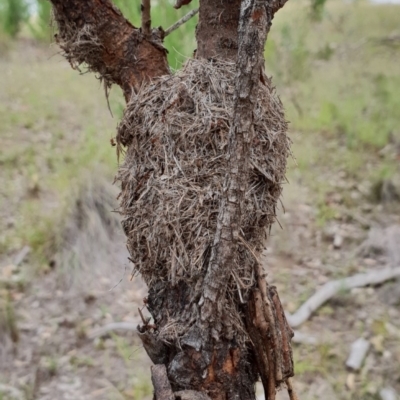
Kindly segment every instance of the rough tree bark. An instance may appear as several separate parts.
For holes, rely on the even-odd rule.
[[[240,223],[247,183],[245,179],[249,165],[249,153],[253,137],[253,116],[259,88],[266,80],[263,71],[263,49],[274,15],[288,0],[200,0],[200,12],[196,35],[198,46],[196,58],[236,61],[236,83],[228,149],[229,172],[226,177],[223,198],[220,205],[217,230],[203,277],[196,282],[156,282],[150,287],[146,305],[153,317],[154,325],[145,320],[139,332],[145,348],[155,365],[152,370],[156,400],[174,399],[255,399],[255,383],[261,376],[267,400],[275,399],[276,388],[286,383],[291,398],[296,399],[289,378],[294,374],[290,343],[292,333],[287,323],[275,288],[268,286],[260,264],[255,254],[256,275],[257,279],[248,300],[242,305],[243,317],[250,341],[244,346],[236,341],[234,328],[231,334],[222,333],[223,329],[231,323],[224,314],[227,284],[234,253],[240,244],[246,245],[240,231]],[[139,91],[140,87],[153,79],[170,73],[162,41],[164,32],[150,27],[150,0],[142,0],[142,28],[134,28],[113,5],[110,0],[51,0],[59,32],[56,38],[71,65],[75,68],[84,63],[104,81],[106,88],[115,83],[122,88],[128,102],[133,91]],[[157,340],[152,327],[164,327],[168,321],[168,313],[188,313],[189,305],[200,317],[178,344],[169,345]],[[188,4],[191,0],[177,0],[176,8]]]
[[[118,84],[123,90],[126,101],[130,98],[132,90],[138,90],[143,83],[161,75],[169,74],[166,51],[162,45],[159,31],[155,30],[150,34],[134,27],[123,16],[110,0],[51,0],[59,31],[56,38],[72,67],[77,68],[81,63],[86,63],[92,71],[98,73],[107,85]]]

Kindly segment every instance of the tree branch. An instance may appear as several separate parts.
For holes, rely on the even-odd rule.
[[[151,30],[151,0],[142,0],[141,8],[142,12],[142,32],[144,36],[147,40],[150,36]]]
[[[176,0],[176,2],[174,6],[174,8],[178,9],[182,7],[183,5],[187,5],[191,3],[192,0]]]
[[[164,35],[164,37],[168,36],[170,34],[181,26],[189,20],[199,12],[199,10],[198,8],[191,11],[179,20],[174,24],[165,30]]]
[[[126,100],[130,98],[132,90],[138,90],[143,83],[161,75],[169,74],[169,70],[166,57],[166,51],[163,47],[160,39],[153,33],[151,38],[145,36],[126,19],[110,0],[50,0],[53,4],[55,20],[59,29],[56,39],[63,51],[65,56],[73,68],[78,69],[82,63],[86,63],[90,71],[97,72],[108,88],[112,84],[117,84],[123,89]]]

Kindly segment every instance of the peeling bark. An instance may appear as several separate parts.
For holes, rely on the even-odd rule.
[[[240,241],[241,216],[245,193],[248,188],[249,153],[253,137],[253,114],[257,99],[257,92],[263,76],[263,50],[274,14],[286,2],[262,2],[255,0],[242,2],[238,33],[237,76],[233,117],[229,140],[229,155],[230,171],[227,176],[224,190],[225,194],[220,207],[217,230],[214,241],[201,299],[199,304],[201,308],[201,327],[204,332],[211,332],[215,341],[222,335],[220,321],[223,320],[223,305],[226,300],[227,279]],[[258,289],[254,289],[247,305],[247,317],[249,333],[254,345],[253,350],[255,354],[267,399],[271,400],[275,399],[276,390],[280,385],[293,375],[293,364],[290,343],[293,334],[288,325],[275,288],[268,289],[266,280],[258,270]],[[258,259],[255,264],[259,265]]]
[[[156,400],[175,400],[175,397],[172,391],[171,386],[169,382],[165,365],[155,365],[151,367],[152,377],[152,381],[154,389],[154,396]]]
[[[202,308],[202,320],[205,325],[215,325],[216,320],[222,317],[220,303],[224,300],[227,281],[225,277],[229,272],[229,268],[233,263],[240,236],[239,231],[244,194],[247,189],[248,163],[250,147],[253,137],[253,112],[257,98],[258,88],[263,61],[263,51],[267,33],[270,23],[267,19],[265,4],[254,0],[243,4],[240,17],[239,36],[239,47],[237,59],[237,83],[235,93],[235,102],[229,140],[229,156],[230,172],[226,179],[224,191],[225,195],[219,210],[218,224],[206,278],[201,302]]]

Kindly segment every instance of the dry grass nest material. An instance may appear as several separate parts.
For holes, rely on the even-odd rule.
[[[85,64],[87,70],[98,74],[100,80],[102,80],[106,89],[110,88],[112,83],[116,83],[109,72],[103,60],[104,48],[98,37],[95,26],[88,24],[83,25],[83,27],[78,29],[75,24],[69,22],[57,13],[57,9],[53,7],[52,11],[53,13],[52,19],[58,28],[58,32],[55,36],[56,42],[62,50],[62,54],[68,61],[73,69],[81,72],[80,65]]]
[[[121,184],[120,211],[123,217],[122,226],[128,238],[127,244],[135,270],[143,276],[147,284],[160,280],[172,280],[173,284],[182,279],[188,282],[204,276],[216,229],[224,182],[229,169],[228,156],[228,139],[234,101],[235,75],[235,63],[200,60],[190,60],[176,75],[162,77],[153,83],[144,87],[131,98],[119,127],[117,139],[119,146],[126,146],[126,154],[117,177]],[[251,150],[247,192],[240,225],[244,243],[240,244],[235,263],[226,279],[236,287],[238,281],[243,288],[252,285],[254,277],[253,271],[254,255],[264,248],[266,235],[275,218],[275,210],[285,176],[287,158],[290,152],[290,142],[287,136],[287,126],[281,102],[270,83],[261,84],[254,116],[255,133]]]

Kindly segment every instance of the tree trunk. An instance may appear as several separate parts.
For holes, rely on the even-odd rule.
[[[275,12],[285,4],[286,0],[200,0],[200,15],[196,33],[198,46],[196,58],[236,62],[236,82],[226,157],[228,166],[218,213],[217,228],[202,270],[194,280],[181,280],[177,283],[166,280],[149,280],[149,294],[145,304],[155,323],[144,322],[139,329],[139,335],[149,356],[156,365],[152,370],[156,400],[177,399],[248,400],[255,399],[255,383],[261,376],[267,400],[274,400],[277,387],[286,382],[292,394],[289,378],[294,374],[290,342],[292,333],[286,321],[276,290],[268,286],[256,254],[250,248],[242,234],[242,223],[245,197],[249,184],[247,180],[250,169],[250,153],[254,138],[254,115],[260,85],[266,85],[266,78],[263,73],[263,52],[266,39]],[[150,28],[149,0],[142,0],[143,20],[141,29],[133,27],[112,4],[110,0],[52,0],[59,32],[56,38],[71,65],[76,68],[85,63],[104,80],[106,89],[113,83],[122,87],[127,102],[131,99],[132,91],[137,92],[141,86],[153,79],[170,73],[166,60],[166,52],[162,44],[163,30]],[[256,278],[246,300],[231,297],[227,292],[239,248],[255,256],[249,266]],[[188,324],[185,334],[170,343],[160,339],[160,332],[168,327],[173,318]],[[233,303],[241,319],[242,328],[234,325],[226,310]],[[177,7],[190,1],[177,1]]]
[[[236,60],[238,49],[238,31],[241,0],[224,0],[218,1],[208,0],[204,0],[200,2],[200,12],[199,21],[196,32],[196,37],[198,46],[197,53],[197,57],[206,58],[206,59],[213,58],[229,60]]]

